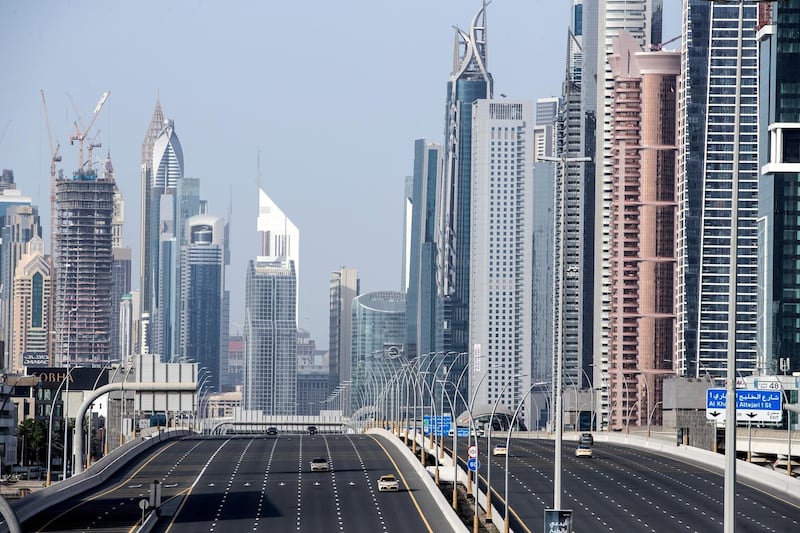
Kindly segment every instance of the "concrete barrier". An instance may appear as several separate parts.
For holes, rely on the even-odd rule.
[[[164,442],[191,434],[188,430],[177,430],[175,431],[164,431],[150,437],[139,437],[114,450],[92,465],[89,469],[66,480],[60,481],[33,493],[15,502],[11,506],[21,524],[35,515],[45,511],[50,507],[58,504],[67,499],[92,489],[106,481],[109,477],[125,466],[131,458]]]
[[[445,451],[445,457],[439,460],[439,478],[448,481],[453,481],[455,476],[449,474],[453,472],[453,458]],[[504,514],[499,513],[496,506],[492,503],[492,512],[491,519],[493,524],[498,530],[502,531],[504,526]],[[434,455],[437,451],[425,444],[426,440],[424,436],[418,435],[416,440],[419,447],[423,447],[430,455]],[[457,480],[466,487],[467,485],[467,472],[459,466],[457,466]],[[477,496],[479,506],[486,511],[486,493],[478,487]],[[435,477],[435,466],[426,466],[427,470],[431,477]],[[417,457],[412,455],[417,462],[419,462]],[[476,487],[473,483],[473,492]],[[403,445],[406,450],[408,449]]]
[[[385,437],[404,457],[408,463],[420,477],[431,496],[450,524],[454,532],[468,533],[469,531],[436,485],[434,481],[419,461],[402,441],[389,431],[377,428],[367,430],[367,434],[378,434]]]
[[[712,468],[721,473],[725,470],[725,455],[685,445],[677,446],[675,442],[671,442],[661,439],[648,439],[642,436],[612,432],[594,432],[594,441],[625,445],[646,450],[683,461]],[[793,501],[800,502],[800,479],[793,478],[783,473],[761,466],[738,459],[736,463],[737,480],[744,480],[750,484],[788,498]]]

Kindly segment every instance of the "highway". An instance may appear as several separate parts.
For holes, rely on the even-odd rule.
[[[173,441],[132,461],[112,479],[88,494],[65,501],[23,524],[23,531],[131,531],[141,520],[140,500],[147,498],[150,484],[157,479],[162,489],[163,515],[154,531],[185,532],[214,531],[246,531],[436,532],[452,530],[414,471],[405,466],[401,454],[378,435],[281,435],[274,437],[196,437]],[[377,492],[377,478],[386,473],[395,473],[400,479],[400,492]],[[310,472],[309,461],[318,456],[329,458],[330,472]]]
[[[574,456],[576,441],[564,441],[563,455],[561,508],[573,510],[573,532],[578,533],[605,531],[638,533],[683,531],[702,533],[723,531],[724,479],[721,474],[701,465],[691,465],[636,449],[607,443],[594,443],[592,458]],[[512,439],[509,455],[509,506],[530,532],[542,531],[545,510],[553,505],[554,441],[533,439]],[[800,494],[794,503],[763,492],[740,481],[736,487],[736,532],[800,532]],[[505,457],[491,457],[492,504],[502,514],[504,506]],[[486,476],[486,439],[479,439],[481,475]],[[460,445],[460,458],[466,460],[466,445]],[[500,442],[493,437],[492,444]]]

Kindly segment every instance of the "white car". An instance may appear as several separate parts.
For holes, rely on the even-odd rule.
[[[389,491],[399,491],[399,482],[397,478],[392,474],[382,475],[378,480],[378,492]]]
[[[493,447],[493,451],[492,452],[494,456],[503,456],[507,455],[507,448],[506,443],[499,443]]]
[[[329,464],[327,459],[323,457],[314,457],[310,463],[310,467],[312,472],[317,471],[329,471]]]
[[[576,447],[575,456],[578,457],[587,457],[592,458],[592,450],[591,446],[581,444]]]

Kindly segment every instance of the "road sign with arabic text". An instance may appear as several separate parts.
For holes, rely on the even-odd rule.
[[[779,422],[782,417],[782,392],[778,390],[758,389],[736,389],[736,414],[737,422]],[[727,389],[707,389],[706,419],[724,421],[725,416]]]

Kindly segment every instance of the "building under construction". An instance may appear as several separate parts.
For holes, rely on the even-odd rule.
[[[114,207],[115,182],[111,173],[99,177],[93,169],[81,169],[70,178],[57,179],[55,186],[54,260],[56,272],[56,298],[54,308],[55,339],[54,360],[55,365],[77,364],[83,366],[104,365],[111,357],[112,247],[112,218]]]

